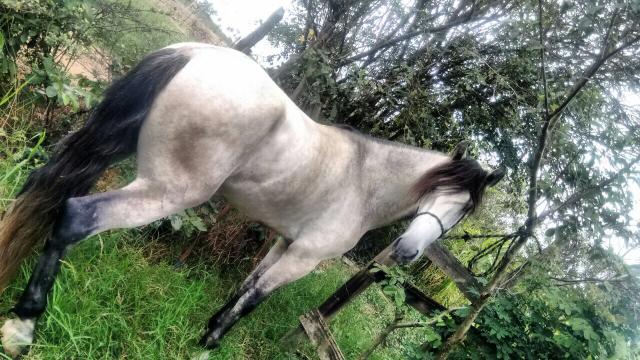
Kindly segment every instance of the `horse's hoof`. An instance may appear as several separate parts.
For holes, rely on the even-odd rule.
[[[205,334],[201,339],[199,342],[200,345],[209,350],[213,350],[219,346],[219,341],[210,334]]]
[[[210,356],[210,351],[204,351],[200,353],[191,358],[191,360],[208,360]]]
[[[32,344],[35,325],[35,321],[31,319],[24,320],[18,319],[11,319],[6,321],[0,330],[2,337],[2,345],[5,353],[9,355],[13,358],[17,358],[28,350],[28,347]]]

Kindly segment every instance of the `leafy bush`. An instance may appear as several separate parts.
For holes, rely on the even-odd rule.
[[[593,290],[597,290],[598,286],[589,285],[581,289],[552,285],[549,280],[538,279],[538,284],[528,284],[517,293],[505,294],[496,298],[490,305],[486,307],[476,323],[477,332],[467,338],[464,347],[460,347],[451,358],[478,359],[507,359],[514,358],[531,359],[552,358],[591,359],[608,358],[613,359],[628,358],[632,343],[637,342],[639,330],[623,315],[630,310],[626,309],[624,302],[598,304],[594,296]]]
[[[91,41],[91,30],[92,24],[89,9],[82,1],[66,0],[8,0],[0,3],[0,56],[0,80],[13,79],[18,73],[19,59],[23,57],[22,62],[28,64],[35,63],[42,66],[45,58],[55,59],[76,46],[88,46]]]

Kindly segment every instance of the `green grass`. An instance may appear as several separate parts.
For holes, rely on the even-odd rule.
[[[152,242],[141,245],[144,233],[131,232],[115,232],[89,239],[75,248],[64,263],[62,273],[57,280],[48,308],[37,329],[37,341],[26,359],[187,359],[203,351],[196,343],[207,320],[224,303],[243,277],[246,269],[229,268],[223,269],[209,268],[204,264],[178,269],[171,265],[172,256],[154,263],[145,256],[145,247],[160,246]],[[333,261],[304,278],[278,291],[232,329],[219,348],[211,353],[211,358],[230,359],[282,359],[293,358],[282,347],[281,338],[296,325],[298,316],[314,308],[348,278],[352,271],[338,261]],[[337,316],[331,324],[338,343],[348,358],[353,358],[362,352],[376,333],[392,315],[392,307],[373,286]],[[1,296],[0,312],[7,313],[26,282],[26,275],[30,266],[26,265],[20,278]],[[387,350],[373,358],[398,358],[399,353]],[[313,358],[311,349],[301,341],[302,350]]]
[[[156,0],[112,0],[118,5],[106,11],[110,20],[108,23],[110,27],[114,27],[118,30],[101,31],[96,37],[93,46],[99,48],[111,58],[112,68],[118,73],[125,71],[119,66],[124,65],[128,67],[134,65],[142,58],[149,53],[171,44],[180,42],[193,41],[187,30],[180,27],[171,17],[172,13],[170,8],[163,3]],[[97,8],[100,2],[96,0],[90,0],[85,2],[89,7]],[[94,51],[89,47],[86,51]]]
[[[126,31],[118,35],[117,40],[118,47],[113,47],[112,52],[116,55],[121,56],[127,60],[134,59],[138,59],[150,52],[171,44],[190,40],[188,36],[180,27],[175,24],[167,14],[151,12],[149,10],[158,9],[157,1],[153,0],[138,0],[134,2],[129,2],[125,0],[120,2],[129,4],[138,9],[145,10],[140,15],[139,21],[149,27],[147,30]],[[139,27],[132,24],[133,29]]]

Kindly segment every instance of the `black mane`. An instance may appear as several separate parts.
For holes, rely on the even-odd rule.
[[[472,213],[481,202],[487,183],[488,172],[485,171],[476,160],[470,159],[462,159],[458,160],[453,160],[437,166],[424,174],[413,187],[413,191],[420,197],[439,188],[452,192],[465,191],[469,191],[472,201],[469,209]]]

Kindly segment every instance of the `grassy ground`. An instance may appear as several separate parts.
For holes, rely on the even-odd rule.
[[[158,261],[150,260],[147,255],[154,247],[163,246],[153,242],[142,243],[146,236],[144,232],[129,231],[111,233],[89,239],[74,249],[64,263],[62,273],[55,285],[48,309],[37,330],[37,343],[26,359],[188,359],[203,351],[196,345],[206,320],[226,301],[247,270],[232,267],[224,269],[208,267],[202,264],[177,269],[171,263],[173,258],[168,256]],[[281,346],[280,338],[295,326],[299,315],[315,307],[349,277],[353,271],[338,261],[331,261],[303,279],[277,292],[237,325],[224,340],[220,348],[211,353],[211,358],[228,359],[286,359],[295,357]],[[392,315],[392,305],[382,296],[377,288],[372,288],[339,314],[332,324],[337,341],[348,358],[354,358],[363,351],[373,337]],[[30,266],[26,265],[20,278],[1,296],[0,313],[6,313],[24,286]],[[392,359],[401,357],[401,353],[385,350],[373,358]],[[315,357],[302,338],[299,346],[311,358]]]

